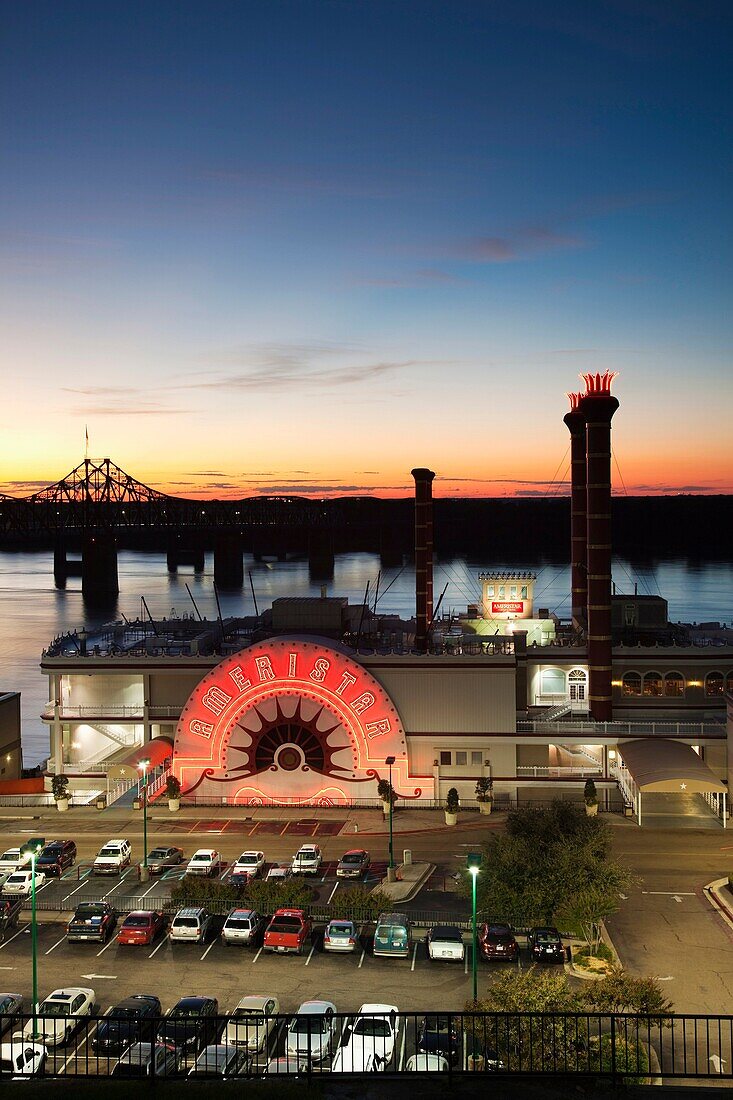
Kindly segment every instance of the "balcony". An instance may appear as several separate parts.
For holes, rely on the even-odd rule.
[[[178,720],[182,706],[149,706],[145,708],[143,704],[125,705],[107,704],[100,700],[100,703],[75,706],[63,704],[59,709],[59,716],[62,721],[87,720],[94,721],[110,721],[115,719],[142,723],[147,713],[148,719],[168,718]],[[40,717],[45,721],[52,721],[54,717],[54,705],[49,703]]]

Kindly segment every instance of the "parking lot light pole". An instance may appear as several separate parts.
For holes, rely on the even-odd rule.
[[[392,767],[395,762],[395,756],[389,756],[385,760],[389,770],[389,853],[388,874],[387,878],[388,882],[393,882],[396,878],[393,847],[393,801],[392,778]]]
[[[31,934],[32,956],[32,1002],[33,1040],[37,1034],[37,1028],[36,1024],[38,1008],[38,985],[37,962],[37,916],[36,893],[36,860],[40,849],[36,848],[30,851],[31,867]]]
[[[147,790],[148,786],[147,779],[148,769],[150,765],[150,761],[146,759],[141,761],[138,766],[143,774],[143,788],[142,792],[143,810],[143,836],[144,852],[143,863],[140,872],[140,881],[147,882],[149,878],[148,861],[147,820]]]
[[[477,955],[478,951],[477,936],[477,880],[482,857],[480,853],[470,853],[467,858],[467,865],[472,881],[472,982],[473,1002],[477,1003],[478,999],[477,978]]]

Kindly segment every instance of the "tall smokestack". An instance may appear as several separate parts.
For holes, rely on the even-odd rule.
[[[603,374],[584,374],[586,390],[579,405],[586,421],[587,531],[587,621],[590,709],[591,717],[597,721],[610,721],[612,717],[612,693],[611,558],[611,420],[620,403],[611,394],[611,386],[617,372],[608,371]]]
[[[417,468],[410,471],[415,480],[415,556],[416,578],[416,647],[419,652],[427,652],[428,628],[433,616],[433,526],[432,503],[432,482],[435,475],[433,471],[423,468]]]
[[[583,395],[576,393],[568,393],[571,409],[563,418],[570,432],[571,440],[571,568],[572,618],[585,627],[587,620],[587,559],[586,500],[587,490],[586,467],[586,426],[585,417],[579,406]]]

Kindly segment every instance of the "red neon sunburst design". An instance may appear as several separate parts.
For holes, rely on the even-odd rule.
[[[243,775],[255,775],[269,769],[291,771],[297,770],[292,763],[300,753],[303,769],[331,776],[339,775],[350,776],[350,771],[335,763],[334,756],[343,746],[330,746],[328,740],[330,735],[341,728],[341,724],[324,705],[308,719],[302,712],[302,698],[298,696],[294,713],[288,717],[278,696],[275,700],[276,712],[274,718],[268,719],[258,705],[253,706],[248,714],[254,714],[261,722],[261,729],[254,734],[240,723],[236,725],[252,739],[250,744],[238,744],[234,736],[229,740],[228,752],[242,753],[246,760],[236,767],[229,766],[229,771],[233,778],[239,778]],[[319,722],[326,714],[333,723],[324,729],[319,728]],[[286,756],[288,748],[293,748],[293,754]]]

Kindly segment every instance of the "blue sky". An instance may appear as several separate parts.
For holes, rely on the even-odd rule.
[[[635,0],[576,2],[322,2],[30,3],[5,6],[0,57],[0,263],[3,372],[12,379],[8,432],[0,448],[6,492],[59,476],[80,459],[87,423],[94,453],[111,455],[139,478],[185,493],[235,494],[272,486],[400,492],[411,465],[432,465],[444,483],[435,491],[492,493],[547,483],[568,445],[561,418],[580,369],[618,369],[615,448],[629,491],[732,490],[730,306],[731,8],[723,3]]]

